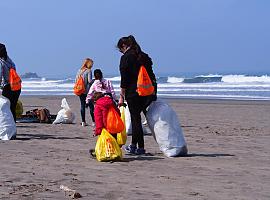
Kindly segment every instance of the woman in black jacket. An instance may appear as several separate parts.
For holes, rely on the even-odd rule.
[[[133,36],[126,37],[122,37],[118,42],[117,46],[119,50],[123,55],[121,56],[120,65],[121,82],[120,87],[121,87],[119,103],[121,105],[126,100],[128,105],[131,116],[132,132],[132,140],[130,145],[126,147],[126,151],[130,153],[139,155],[145,153],[144,144],[144,139],[142,126],[141,121],[141,112],[146,110],[146,109],[150,104],[153,100],[156,100],[156,79],[152,69],[152,61],[150,57],[146,53],[142,52],[140,47]],[[155,87],[155,93],[151,95],[147,96],[140,96],[137,92],[137,81],[140,68],[142,65],[145,67],[148,74],[152,82]]]

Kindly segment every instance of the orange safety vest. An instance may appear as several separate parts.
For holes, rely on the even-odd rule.
[[[10,68],[9,75],[9,80],[10,86],[12,91],[17,91],[21,89],[21,81],[22,83],[20,76],[19,76],[14,68]]]
[[[137,83],[137,92],[139,95],[140,96],[148,96],[153,94],[154,92],[154,87],[150,78],[144,66],[141,66],[139,71]]]

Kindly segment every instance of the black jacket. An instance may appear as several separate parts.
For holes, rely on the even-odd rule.
[[[150,78],[151,79],[153,84],[156,86],[156,79],[152,69],[152,63],[153,65],[151,58],[146,54],[142,52],[139,58],[136,54],[134,50],[130,49],[121,57],[120,66],[121,82],[120,86],[121,88],[125,88],[126,90],[125,98],[129,98],[131,97],[138,96],[138,93],[136,92],[137,86],[137,82],[139,71],[141,66],[144,65]]]

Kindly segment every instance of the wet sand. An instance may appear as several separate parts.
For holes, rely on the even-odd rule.
[[[61,124],[57,125],[33,123],[17,123],[17,140],[11,141],[0,141],[0,160],[1,164],[0,185],[0,199],[68,199],[64,192],[59,189],[60,185],[64,185],[79,192],[83,199],[108,199],[112,200],[149,199],[225,199],[270,199],[270,155],[270,102],[264,101],[201,100],[179,99],[169,99],[165,100],[172,106],[179,116],[188,146],[189,152],[189,157],[167,158],[162,154],[152,136],[145,136],[145,146],[148,154],[144,156],[124,156],[123,162],[103,163],[99,162],[89,156],[88,149],[94,147],[96,139],[92,135],[90,127],[80,127],[79,98],[74,96],[66,96],[67,100],[76,115],[77,124]],[[22,96],[21,100],[24,106],[24,111],[43,107],[47,108],[55,115],[60,109],[62,96]],[[87,109],[87,118],[89,123],[90,117]],[[127,137],[129,142],[132,137]]]

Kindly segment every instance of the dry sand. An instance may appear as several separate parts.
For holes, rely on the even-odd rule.
[[[101,163],[89,157],[88,149],[94,147],[96,138],[92,137],[90,127],[80,127],[79,102],[78,97],[68,96],[67,101],[76,114],[77,124],[62,124],[58,125],[31,123],[17,123],[18,139],[13,141],[0,141],[0,199],[68,199],[64,192],[59,189],[60,185],[68,186],[81,194],[83,199],[109,199],[113,200],[148,199],[220,199],[270,199],[270,159],[269,155],[270,149],[270,101],[250,101],[166,99],[179,115],[188,146],[189,152],[189,157],[167,158],[161,153],[152,136],[145,136],[147,156],[125,156],[123,162]],[[55,115],[60,109],[62,96],[50,96],[38,97],[24,96],[20,98],[24,105],[24,110],[46,107]],[[89,111],[87,117],[89,121]]]

